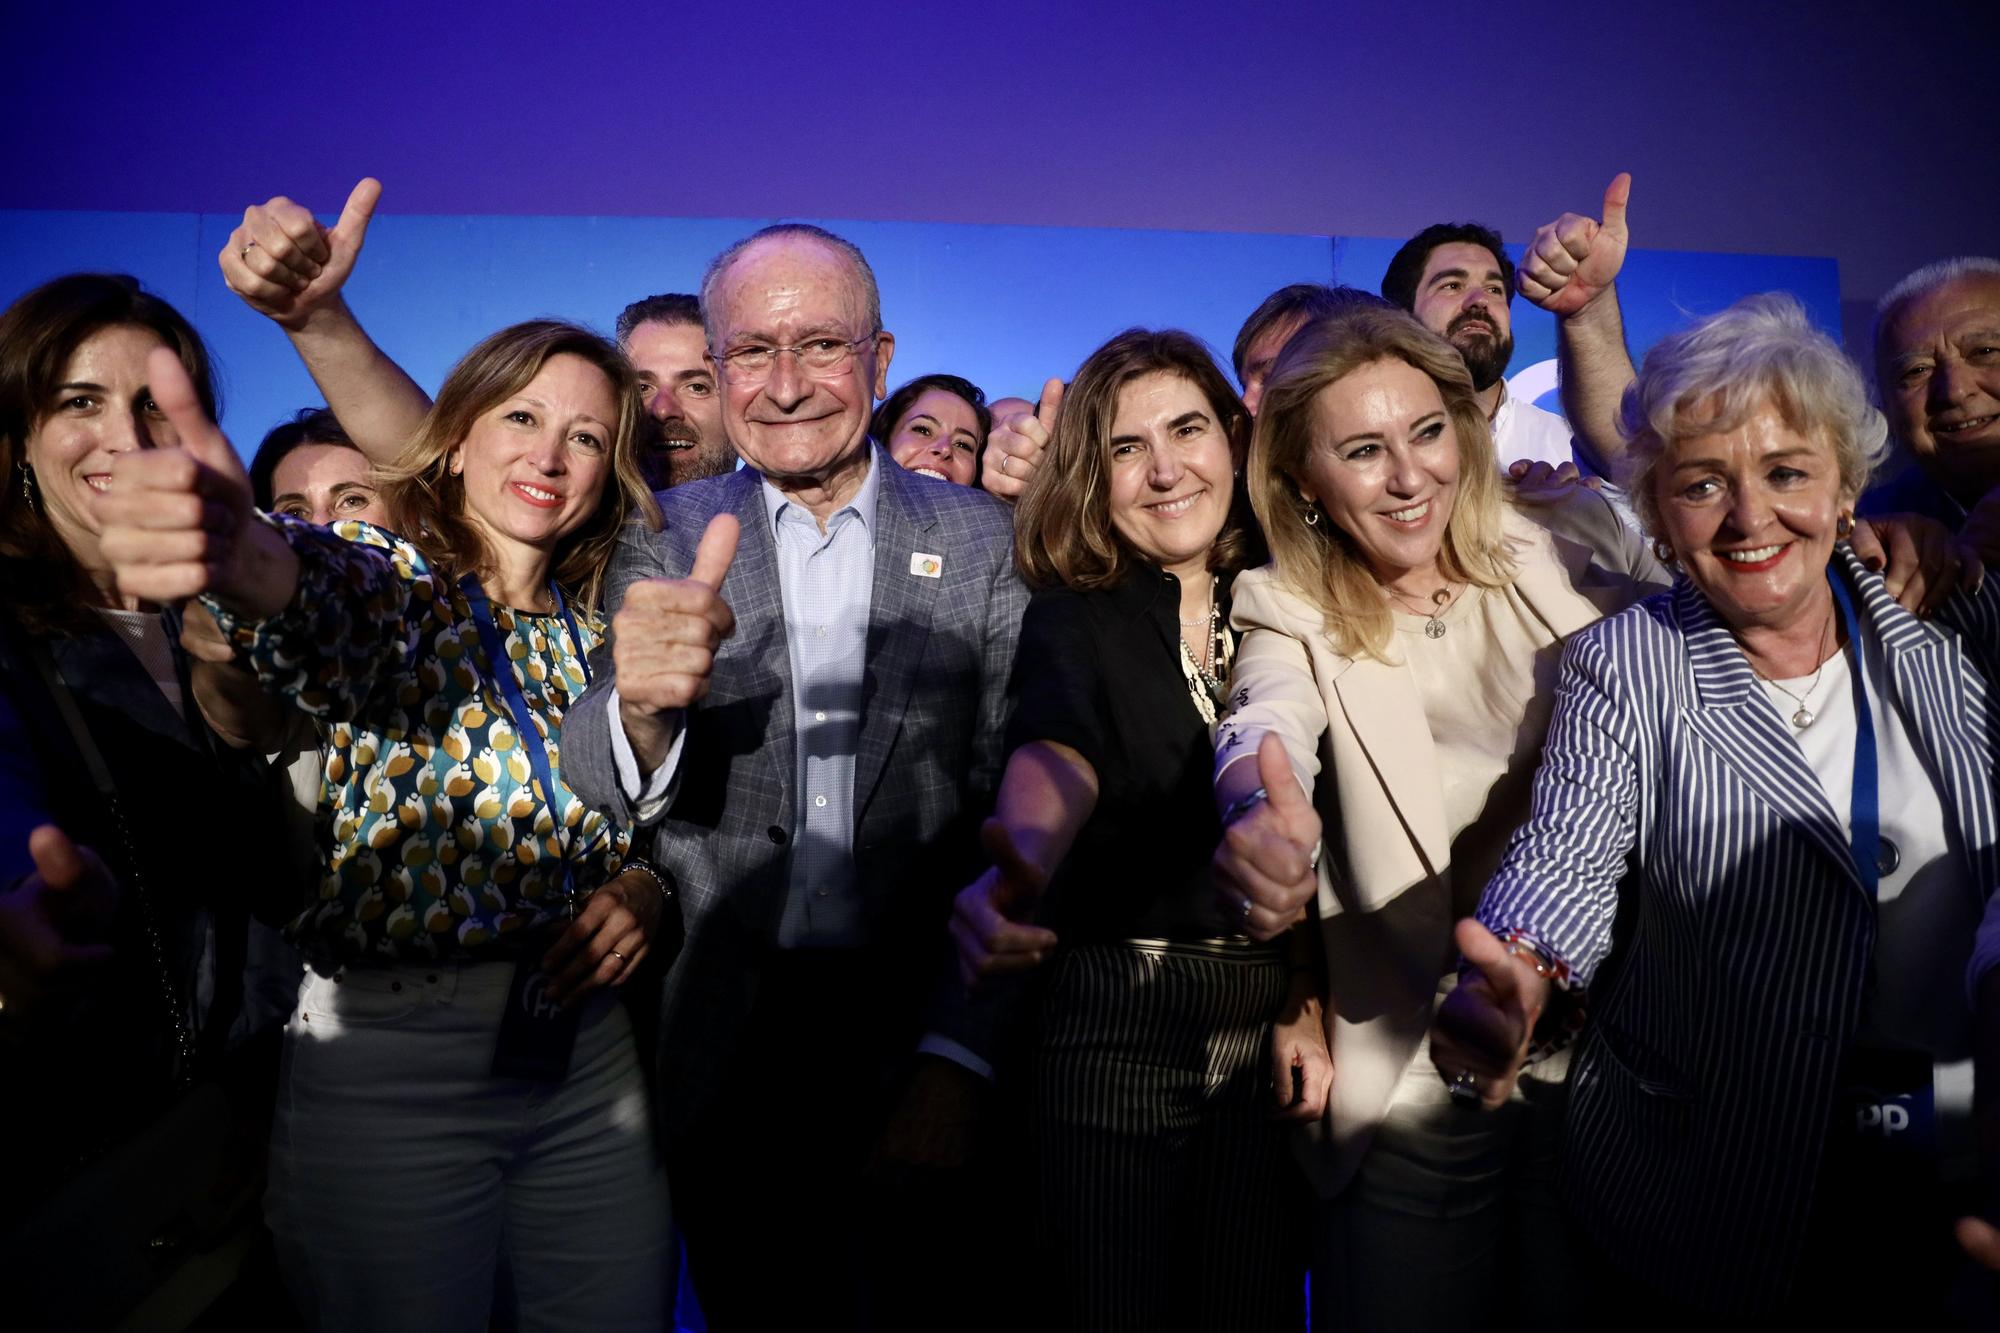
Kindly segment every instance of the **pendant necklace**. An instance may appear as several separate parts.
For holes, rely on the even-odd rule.
[[[1790,717],[1791,724],[1802,731],[1816,720],[1817,715],[1809,706],[1809,701],[1820,681],[1830,654],[1823,657],[1803,693],[1796,693],[1780,681],[1764,675],[1761,671],[1755,671],[1759,678],[1795,702],[1797,707]],[[1821,641],[1821,652],[1826,654],[1826,641],[1832,629],[1832,617],[1830,613]]]
[[[1433,606],[1429,611],[1411,607],[1400,595],[1385,587],[1384,591],[1404,609],[1414,615],[1427,616],[1423,629],[1426,636],[1434,640],[1444,636],[1448,627],[1441,618],[1453,595],[1448,584],[1431,595]]]

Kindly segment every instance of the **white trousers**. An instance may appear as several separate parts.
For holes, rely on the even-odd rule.
[[[328,979],[308,971],[287,1030],[273,1130],[267,1214],[292,1291],[310,1325],[343,1333],[487,1329],[500,1262],[507,1263],[521,1330],[655,1330],[671,1326],[674,1254],[665,1181],[629,1020],[613,995],[604,992],[586,1003],[568,1076],[558,1084],[495,1077],[489,1073],[514,966],[497,962],[349,968]]]

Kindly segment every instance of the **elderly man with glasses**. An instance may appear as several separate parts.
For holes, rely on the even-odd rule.
[[[1009,512],[986,494],[903,472],[867,433],[894,348],[868,263],[851,243],[812,226],[769,227],[726,251],[708,269],[700,296],[726,431],[746,467],[662,493],[663,531],[630,530],[612,569],[612,659],[565,721],[564,772],[582,797],[656,833],[655,858],[679,882],[689,941],[666,990],[658,1072],[672,1187],[698,1295],[714,1328],[891,1327],[940,1316],[905,1310],[913,1255],[895,1239],[913,1219],[869,1217],[864,1172],[890,1125],[960,1118],[913,1113],[912,1096],[930,1106],[967,1096],[965,1067],[982,1069],[959,1004],[938,1001],[951,890],[973,874],[978,820],[990,807],[1000,768],[1004,693],[1026,594],[1012,568]]]

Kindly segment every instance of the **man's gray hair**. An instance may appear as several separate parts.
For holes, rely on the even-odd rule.
[[[716,256],[705,272],[700,287],[700,301],[706,331],[712,339],[714,328],[707,321],[714,318],[717,307],[714,297],[715,290],[727,269],[750,247],[765,240],[796,238],[814,240],[834,250],[850,264],[865,295],[866,334],[878,333],[882,327],[878,286],[871,267],[859,248],[846,239],[825,229],[807,223],[781,223],[765,227],[732,245]]]
[[[1829,336],[1813,327],[1798,300],[1784,293],[1756,294],[1659,341],[1649,351],[1621,406],[1620,429],[1629,442],[1625,466],[1628,491],[1649,536],[1663,535],[1653,481],[1662,460],[1677,442],[1738,428],[1768,402],[1793,431],[1830,444],[1844,489],[1858,496],[1884,452],[1887,424],[1870,402],[1862,375]]]
[[[1961,278],[1983,276],[2000,279],[2000,259],[1982,256],[1961,256],[1937,261],[1919,268],[1896,283],[1877,303],[1870,332],[1870,346],[1879,371],[1885,352],[1881,339],[1884,329],[1893,313],[1904,304],[1928,295]]]

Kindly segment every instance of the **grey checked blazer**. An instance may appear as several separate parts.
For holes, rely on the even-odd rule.
[[[1877,920],[1836,813],[1740,650],[1705,598],[1683,577],[1674,588],[1579,634],[1568,646],[1531,816],[1484,895],[1478,917],[1496,932],[1520,928],[1551,948],[1588,985],[1611,949],[1613,918],[1630,937],[1616,971],[1591,992],[1590,1019],[1574,1059],[1562,1186],[1580,1218],[1618,1263],[1656,1286],[1718,1310],[1759,1309],[1783,1298],[1797,1261],[1842,1064],[1860,1022]],[[2000,637],[2000,581],[1990,579],[1976,599],[1956,594],[1933,624],[1900,609],[1878,577],[1842,546],[1834,559],[1883,644],[1887,679],[1868,682],[1897,701],[1934,773],[1981,903],[2000,885],[2000,818],[1996,818],[1994,668]]]
[[[854,858],[872,939],[884,958],[910,969],[910,1046],[914,1048],[934,982],[949,971],[946,923],[953,894],[977,873],[977,822],[989,811],[1001,771],[1005,692],[1027,594],[1013,568],[1011,512],[983,492],[905,473],[877,446],[872,465],[880,472],[874,570],[855,782]],[[606,609],[612,615],[636,579],[685,576],[706,523],[717,512],[737,515],[743,535],[721,593],[736,615],[736,631],[718,650],[708,696],[688,714],[677,795],[658,827],[652,855],[679,884],[689,934],[686,947],[668,982],[662,1016],[660,1086],[667,1126],[682,1123],[705,1103],[753,998],[757,962],[775,946],[795,825],[794,706],[776,549],[757,473],[748,468],[660,493],[664,530],[628,529],[614,558]],[[635,813],[617,781],[610,728],[619,724],[606,705],[614,678],[608,640],[593,662],[593,685],[564,718],[563,775],[583,801],[632,823]],[[942,557],[938,578],[912,573],[914,552]],[[976,1046],[977,1033],[948,1032]]]

